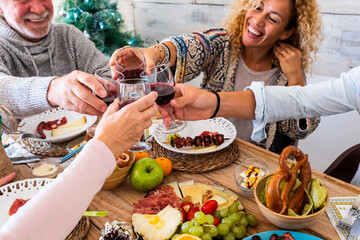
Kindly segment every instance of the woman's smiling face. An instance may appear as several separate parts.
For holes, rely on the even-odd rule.
[[[292,13],[293,3],[291,3],[291,0],[262,0],[258,6],[253,9],[251,9],[246,12],[243,30],[243,43],[245,47],[265,48],[269,48],[273,47],[275,43],[279,40],[284,40],[288,38],[294,32],[294,28],[287,29],[287,26],[290,20]]]

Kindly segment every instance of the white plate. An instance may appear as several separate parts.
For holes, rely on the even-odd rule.
[[[41,141],[53,143],[65,142],[75,138],[85,131],[88,127],[92,125],[96,122],[97,118],[96,116],[85,115],[77,112],[70,111],[60,108],[53,108],[37,115],[25,118],[20,122],[20,130],[27,133],[36,133],[37,126],[40,122],[45,121],[45,122],[60,119],[63,117],[67,117],[67,123],[71,123],[71,122],[75,121],[84,115],[86,118],[86,124],[82,128],[77,131],[70,133],[58,136],[51,136],[51,131],[47,130],[44,130],[44,134],[46,135],[46,139],[31,139],[37,141]]]
[[[10,217],[8,214],[8,212],[11,206],[16,199],[20,198],[25,200],[33,197],[42,189],[49,183],[54,179],[40,178],[34,178],[32,179],[28,179],[8,184],[4,186],[0,187],[0,191],[2,195],[0,197],[0,228],[7,222]]]
[[[187,121],[187,126],[183,129],[177,132],[180,136],[185,137],[189,137],[193,138],[199,135],[204,131],[217,132],[220,134],[223,134],[226,139],[223,143],[215,148],[200,147],[198,148],[190,146],[185,147],[181,148],[172,147],[167,141],[168,134],[162,133],[162,124],[158,124],[155,130],[154,136],[156,141],[162,146],[167,149],[178,153],[189,154],[203,154],[218,151],[225,148],[231,144],[234,140],[236,136],[236,129],[234,125],[228,120],[224,118],[215,118],[213,119],[204,120],[196,121]]]

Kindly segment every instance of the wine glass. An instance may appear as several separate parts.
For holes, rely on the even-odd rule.
[[[172,109],[169,103],[175,96],[175,80],[173,76],[172,72],[168,63],[164,64],[158,65],[157,66],[150,68],[145,72],[145,71],[141,73],[141,77],[150,81],[151,91],[155,91],[158,93],[158,97],[155,102],[160,106],[164,107],[166,109]],[[170,127],[165,127],[162,123],[162,133],[169,134],[177,132],[181,130],[186,126],[186,121],[175,120],[170,122]]]
[[[115,57],[115,70],[119,71],[120,72],[124,75],[125,79],[135,78],[139,78],[141,73],[146,70],[146,66],[147,67],[144,53],[138,48],[129,46],[125,46],[127,47],[120,48]]]
[[[118,93],[117,98],[118,98],[120,102],[121,108],[125,106],[134,102],[140,98],[150,93],[151,89],[149,82],[145,79],[138,78],[134,78],[132,79],[124,79],[120,81],[118,81]],[[146,151],[152,148],[152,145],[144,140],[145,133],[141,136],[141,140],[128,150],[133,152]]]
[[[109,68],[100,68],[102,69],[97,69],[94,74],[95,78],[97,79],[99,83],[101,83],[106,90],[107,91],[107,95],[105,98],[101,98],[101,100],[105,102],[109,106],[114,100],[117,95],[118,89],[118,82],[124,79],[124,75],[116,70],[112,72]],[[114,80],[113,74],[116,74],[116,78]]]

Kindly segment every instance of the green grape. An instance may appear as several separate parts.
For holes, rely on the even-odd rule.
[[[212,215],[208,214],[206,216],[206,223],[210,224],[210,225],[214,224],[214,217]]]
[[[178,234],[176,234],[172,236],[171,240],[173,240],[180,235]]]
[[[229,233],[225,235],[223,239],[226,240],[235,240],[236,239],[233,233],[231,232],[229,232]]]
[[[235,213],[238,212],[238,204],[236,205],[235,203],[238,201],[235,202],[232,204],[231,205],[228,210],[229,210],[230,215],[231,213]]]
[[[218,234],[218,228],[216,226],[212,225],[210,225],[208,231],[208,232],[212,237],[216,237]]]
[[[194,218],[190,221],[194,223],[192,224],[197,226],[202,224],[199,223],[195,221],[197,220]]]
[[[216,210],[213,214],[213,216],[219,219],[220,220],[223,218],[220,213],[220,210]]]
[[[245,211],[239,211],[238,213],[242,216],[246,215]]]
[[[233,213],[232,213],[227,217],[233,222],[231,223],[235,223],[240,222],[241,218],[241,215],[237,212]]]
[[[249,226],[248,225],[248,220],[246,216],[242,217],[239,223],[245,227]]]
[[[203,227],[199,226],[192,226],[189,231],[189,235],[190,234],[197,236],[201,236],[203,233]]]
[[[222,218],[223,218],[228,216],[228,209],[222,209],[221,211],[220,209],[220,214]]]
[[[229,232],[230,228],[228,224],[224,223],[220,223],[217,227],[218,229],[218,233],[221,235],[225,235]]]
[[[253,214],[249,213],[247,214],[247,218],[249,226],[255,226],[257,224],[257,220],[255,216]]]
[[[200,211],[199,211],[195,213],[194,218],[197,223],[201,224],[205,223],[206,219],[206,217],[204,213]]]
[[[212,240],[212,236],[208,233],[205,233],[203,234],[199,237],[203,240]]]
[[[246,233],[246,228],[241,225],[239,226],[237,226],[232,229],[232,231],[235,237],[238,238],[242,238]]]
[[[227,218],[223,218],[221,221],[221,223],[224,223],[229,225],[229,228],[232,224],[232,223],[231,219],[226,217]]]
[[[194,225],[192,221],[188,221],[184,223],[183,223],[181,227],[181,231],[184,233],[189,233],[189,229]]]

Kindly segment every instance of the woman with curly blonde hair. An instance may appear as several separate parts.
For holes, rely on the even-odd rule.
[[[321,24],[316,0],[235,0],[231,9],[233,9],[225,21],[224,29],[218,28],[206,30],[180,36],[173,36],[165,39],[159,44],[143,49],[149,67],[160,63],[169,62],[171,67],[175,67],[175,77],[178,83],[191,80],[203,72],[203,80],[200,87],[209,91],[240,91],[250,85],[252,81],[260,81],[267,85],[291,86],[296,85],[306,85],[305,73],[311,73],[310,67],[317,51],[320,38]],[[295,144],[298,139],[306,138],[319,125],[320,117],[310,119],[294,119],[268,124],[266,128],[267,138],[262,142],[257,144],[273,152],[280,153],[284,147]],[[253,127],[252,121],[234,118],[228,118],[237,127],[237,136],[244,140],[255,143],[251,139],[251,134]],[[109,64],[114,64],[114,56]]]
[[[289,44],[300,50],[301,54],[301,64],[302,70],[306,73],[311,73],[311,66],[316,56],[318,49],[319,40],[321,39],[321,21],[317,4],[317,2],[313,0],[294,0],[290,3],[294,5],[292,20],[287,24],[287,29],[294,28],[294,31],[289,38],[283,41]],[[230,37],[232,48],[238,55],[244,47],[244,45],[242,41],[245,17],[247,10],[255,7],[261,6],[260,0],[238,0],[233,2],[231,7],[232,11],[226,19],[224,25]],[[274,58],[276,64],[278,62],[276,58]]]

